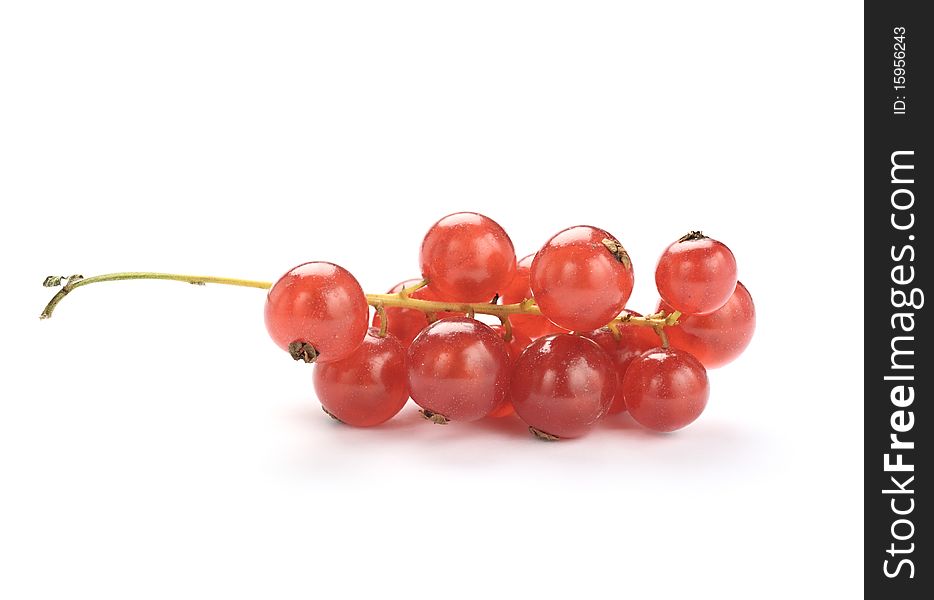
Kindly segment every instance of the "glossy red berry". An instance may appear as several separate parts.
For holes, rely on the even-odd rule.
[[[507,285],[503,287],[499,290],[500,298],[504,304],[516,303],[526,299],[532,298],[530,286],[530,268],[535,256],[534,254],[530,254],[517,261],[516,269],[514,275]]]
[[[509,285],[500,292],[500,304],[514,304],[533,297],[530,284],[530,271],[535,255],[531,254],[518,261],[515,275]],[[563,333],[568,331],[553,323],[543,316],[535,315],[516,314],[508,317],[514,330],[532,339],[555,333]]]
[[[501,406],[506,399],[509,381],[509,356],[506,344],[500,336],[487,325],[466,317],[450,317],[435,322],[418,335],[409,347],[407,356],[409,388],[412,399],[430,414],[453,421],[473,421],[486,416]]]
[[[455,302],[479,302],[490,301],[514,276],[516,265],[515,252],[510,238],[499,224],[484,215],[464,212],[446,216],[431,227],[422,242],[420,259],[423,276],[444,300]]]
[[[521,419],[539,433],[561,438],[574,438],[586,434],[607,411],[613,399],[617,383],[617,377],[611,360],[598,344],[587,338],[569,334],[557,334],[540,338],[527,347],[513,366],[511,396],[514,408]]]
[[[685,314],[703,314],[712,312],[725,304],[734,291],[737,280],[737,267],[733,254],[727,246],[698,232],[691,232],[668,247],[659,258],[655,275],[657,288],[663,300],[672,307]]]
[[[677,326],[666,328],[671,347],[682,349],[694,355],[707,369],[718,368],[732,361],[742,353],[751,341],[756,325],[756,314],[753,300],[747,289],[741,282],[737,282],[734,292],[728,301],[720,308],[706,315],[682,315]],[[659,310],[670,312],[674,309],[662,300],[659,304]]]
[[[390,334],[385,337],[379,337],[377,328],[371,328],[360,346],[348,356],[340,360],[315,365],[313,377],[314,387],[319,400],[326,411],[339,420],[349,425],[361,427],[375,426],[388,420],[400,411],[408,399],[408,385],[405,359],[406,351],[400,341]]]
[[[683,428],[691,423],[704,411],[709,395],[709,384],[705,368],[695,357],[684,351],[671,348],[665,349],[659,347],[648,351],[632,361],[623,379],[623,396],[630,414],[640,424],[655,431],[668,432]]]
[[[626,371],[633,360],[648,350],[658,346],[660,338],[651,327],[620,325],[618,338],[606,327],[585,334],[585,336],[599,344],[612,360],[615,367],[618,383],[621,383]],[[622,385],[617,385],[617,391],[609,410],[609,414],[614,414],[626,411],[626,407],[622,392]],[[635,316],[641,316],[631,311],[626,311]]]
[[[509,340],[505,342],[509,357],[510,368],[515,362],[524,350],[531,342],[529,338],[520,333],[513,330]],[[511,395],[507,389],[507,395],[502,404],[488,415],[490,417],[499,418],[511,415],[515,412],[511,402]],[[492,327],[495,332],[502,337],[506,334],[502,326],[497,325]]]
[[[368,329],[369,308],[365,294],[356,279],[342,267],[326,262],[308,262],[291,269],[274,284],[268,293],[265,308],[265,321],[268,332],[275,343],[298,358],[321,363],[339,360],[347,356],[361,344]]]
[[[629,257],[617,239],[604,230],[587,226],[576,226],[562,231],[551,238],[537,254],[532,264],[530,274],[531,291],[542,312],[550,321],[568,330],[587,331],[596,329],[608,323],[621,312],[630,296],[633,285],[633,273]]]

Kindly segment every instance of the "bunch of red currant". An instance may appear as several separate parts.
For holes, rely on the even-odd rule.
[[[655,276],[661,299],[656,313],[644,316],[625,308],[633,287],[633,267],[623,245],[609,232],[590,226],[574,226],[552,236],[538,252],[517,261],[512,241],[500,225],[479,213],[457,213],[442,218],[425,234],[420,253],[422,279],[401,282],[386,294],[365,294],[356,279],[342,267],[324,262],[309,262],[291,269],[270,288],[265,308],[265,323],[272,339],[296,359],[315,363],[314,387],[326,413],[351,426],[374,426],[396,416],[410,396],[422,409],[422,415],[436,423],[506,416],[515,412],[539,438],[573,438],[587,433],[603,416],[628,410],[637,422],[656,431],[673,431],[692,423],[704,409],[710,392],[706,369],[722,366],[737,357],[749,343],[755,327],[755,309],[749,292],[738,280],[734,254],[723,244],[694,231],[671,244],[658,260]],[[479,313],[499,318],[500,325],[490,326],[474,318]],[[370,305],[376,310],[370,326]]]

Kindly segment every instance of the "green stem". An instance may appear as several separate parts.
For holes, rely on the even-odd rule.
[[[45,278],[44,287],[57,287],[64,278],[66,284],[53,296],[40,315],[40,319],[49,319],[57,305],[73,290],[93,283],[112,281],[135,280],[164,280],[175,281],[198,285],[203,285],[208,283],[265,289],[269,289],[273,285],[269,282],[257,281],[233,278],[160,273],[154,272],[122,272],[84,278],[80,275],[61,277],[52,276]]]

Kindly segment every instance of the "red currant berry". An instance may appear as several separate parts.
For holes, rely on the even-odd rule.
[[[538,433],[561,438],[572,438],[585,435],[607,411],[614,397],[617,379],[612,360],[593,340],[570,334],[555,334],[535,340],[520,356],[513,368],[511,390],[512,402],[518,416]]]
[[[619,329],[619,339],[607,327],[585,334],[586,337],[596,342],[610,357],[614,364],[618,382],[622,381],[626,371],[633,360],[648,350],[658,346],[659,342],[659,337],[651,327],[631,326],[621,325]],[[622,392],[622,387],[619,384],[608,414],[614,414],[626,411],[626,407]],[[632,311],[626,311],[635,316],[641,316]]]
[[[531,342],[529,338],[513,330],[509,340],[506,343],[507,350],[509,355],[509,364],[512,366],[524,350]],[[488,415],[490,417],[499,418],[511,415],[515,412],[511,402],[509,390],[507,390],[507,396],[502,405]],[[505,333],[504,327],[497,325],[492,327],[495,332],[502,337]]]
[[[599,328],[609,322],[622,311],[633,287],[633,273],[629,257],[617,239],[602,229],[586,226],[576,226],[562,231],[550,239],[537,254],[531,266],[530,279],[533,295],[544,316],[554,323],[569,330],[587,331]]]
[[[656,348],[646,352],[631,362],[622,381],[623,396],[631,416],[640,424],[655,431],[668,432],[683,428],[691,423],[704,411],[709,395],[709,385],[706,371],[701,363],[692,355],[684,351],[671,348]]]
[[[535,255],[531,254],[521,259],[517,264],[516,274],[508,286],[502,289],[500,293],[500,300],[502,304],[514,304],[533,297],[530,285],[530,271]],[[555,333],[563,333],[567,331],[551,322],[543,316],[537,315],[514,314],[509,316],[514,332],[519,332],[532,339]]]
[[[342,267],[326,262],[308,262],[293,268],[280,278],[269,291],[265,307],[265,323],[269,334],[275,343],[292,354],[294,358],[319,363],[339,360],[349,355],[362,343],[368,328],[369,308],[365,294],[356,279]]]
[[[517,261],[516,271],[514,275],[507,285],[499,290],[500,297],[504,304],[516,303],[532,297],[529,276],[531,265],[535,255],[530,254]]]
[[[502,405],[506,398],[509,380],[509,356],[506,344],[500,336],[487,325],[466,317],[450,317],[435,322],[418,335],[409,348],[407,357],[409,386],[412,399],[425,410],[426,414],[440,420],[471,421],[485,417]]]
[[[348,356],[340,360],[316,365],[313,376],[314,387],[319,400],[326,411],[339,420],[349,425],[360,427],[374,426],[389,420],[400,411],[408,399],[407,371],[405,361],[405,348],[392,334],[379,338],[379,329],[371,328],[360,346]]]
[[[712,312],[725,304],[733,293],[737,280],[737,268],[734,256],[727,246],[698,232],[691,232],[668,247],[661,256],[657,264],[655,276],[657,288],[663,300],[683,314],[703,314]]]
[[[666,328],[671,346],[691,353],[708,369],[721,367],[737,358],[745,349],[751,341],[756,325],[756,316],[754,303],[747,289],[741,282],[737,282],[734,292],[728,301],[720,308],[706,315],[685,315],[680,317],[678,326]],[[671,306],[661,300],[658,310],[673,311]]]
[[[444,300],[455,302],[488,302],[499,290],[510,282],[515,272],[516,260],[512,242],[501,226],[487,217],[476,213],[456,213],[445,217],[432,226],[422,242],[420,259],[423,276]]]

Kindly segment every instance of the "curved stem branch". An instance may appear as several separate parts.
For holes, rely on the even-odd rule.
[[[505,316],[499,316],[503,330],[503,337],[504,341],[508,342],[512,340],[513,335],[511,321]]]
[[[666,349],[669,348],[669,339],[667,334],[664,330],[664,326],[655,326],[654,329],[655,333],[660,337],[661,347]]]
[[[389,322],[387,314],[384,305],[381,303],[377,303],[374,307],[380,319],[380,325],[378,335],[381,338],[385,338],[388,333],[388,328]]]
[[[486,303],[464,303],[424,300],[411,298],[409,294],[427,283],[423,282],[394,294],[366,294],[367,302],[379,310],[387,308],[402,308],[418,310],[430,316],[445,312],[463,313],[468,315],[483,314],[499,317],[502,322],[512,314],[541,315],[541,311],[533,299],[526,299],[521,302],[503,305]],[[68,277],[50,276],[44,282],[45,287],[56,287],[65,283],[49,302],[40,315],[41,320],[49,318],[62,299],[75,289],[94,283],[128,280],[162,280],[175,281],[198,285],[215,284],[268,289],[272,287],[272,282],[220,277],[149,272],[122,272],[84,278],[78,275]],[[642,317],[638,317],[627,314],[613,320],[609,325],[612,331],[617,326],[649,326],[657,330],[677,324],[680,313],[676,311],[668,315],[662,312]],[[386,323],[387,319],[381,318],[382,323]]]
[[[410,294],[418,290],[423,288],[428,285],[427,279],[422,279],[418,283],[411,285],[413,286],[405,287],[399,291],[399,296],[403,298],[407,298]]]
[[[40,315],[40,319],[47,319],[51,317],[54,310],[64,297],[77,288],[94,283],[111,281],[134,280],[163,280],[176,281],[199,285],[203,285],[208,283],[265,289],[269,289],[273,284],[269,282],[219,277],[160,273],[154,272],[121,272],[84,278],[83,276],[59,277],[53,276],[47,277],[44,283],[44,287],[56,287],[61,284],[61,279],[66,279],[65,285],[53,296]]]

